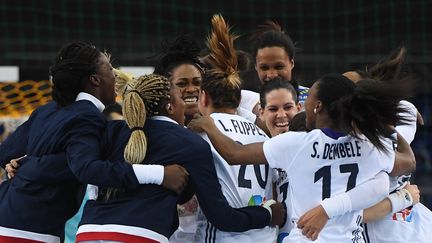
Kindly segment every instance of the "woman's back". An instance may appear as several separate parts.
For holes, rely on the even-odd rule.
[[[2,226],[55,235],[60,235],[63,230],[64,222],[75,214],[79,207],[79,200],[81,189],[81,184],[72,173],[63,155],[49,164],[27,163],[23,160],[20,171],[14,179],[2,184],[2,199],[0,204],[1,220]],[[45,154],[57,154],[63,152],[71,138],[79,136],[79,132],[99,134],[103,132],[105,123],[101,115],[99,120],[96,107],[88,101],[80,101],[72,104],[65,108],[59,109],[55,102],[42,107],[29,119],[28,124],[11,136],[11,142],[18,142],[14,139],[23,135],[27,140],[23,142],[29,145],[22,148],[21,155],[25,154],[29,156],[41,156]],[[86,130],[83,114],[93,121],[91,122],[101,129],[90,131]],[[88,144],[87,149],[92,152],[87,156],[98,156],[99,144]],[[10,155],[9,143],[7,142],[1,145],[2,154]],[[82,137],[82,142],[86,142],[86,138]],[[46,224],[39,224],[43,219]],[[17,157],[15,153],[12,157]]]
[[[371,178],[383,170],[390,172],[393,166],[394,153],[391,149],[391,143],[389,139],[386,144],[390,150],[387,154],[379,151],[366,139],[360,139],[324,128],[312,130],[311,132],[291,132],[280,135],[264,143],[264,152],[271,168],[284,168],[290,183],[288,188],[290,196],[286,202],[291,204],[290,220],[296,222],[305,213],[319,204],[325,199],[347,191]],[[352,242],[361,238],[361,211],[354,212],[330,219],[319,236],[318,242],[326,242],[337,239],[341,242]],[[294,227],[287,239],[287,242],[295,242],[308,241],[306,237],[302,235],[301,229]]]

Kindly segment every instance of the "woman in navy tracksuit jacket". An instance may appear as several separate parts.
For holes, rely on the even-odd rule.
[[[60,242],[63,234],[65,221],[74,215],[78,209],[83,195],[82,182],[105,187],[112,186],[133,189],[143,182],[139,165],[133,166],[127,163],[112,163],[100,160],[101,149],[100,140],[106,126],[106,121],[101,112],[106,104],[115,102],[115,93],[114,89],[115,77],[108,56],[87,43],[77,42],[64,46],[60,51],[54,65],[50,68],[53,84],[52,102],[35,110],[27,121],[0,146],[0,164],[3,168],[11,159],[27,155],[21,162],[20,172],[11,180],[0,184],[0,242]]]
[[[262,207],[257,206],[235,209],[231,208],[223,195],[217,178],[210,147],[202,138],[183,127],[185,103],[181,98],[177,88],[173,86],[169,94],[169,81],[164,77],[157,75],[147,75],[139,78],[134,87],[126,96],[124,100],[124,116],[131,129],[121,122],[111,123],[107,131],[109,139],[114,140],[113,147],[109,149],[110,159],[115,160],[122,155],[123,147],[128,143],[125,150],[126,160],[136,163],[149,164],[160,163],[165,165],[175,162],[186,168],[190,175],[189,188],[181,197],[159,186],[153,185],[142,185],[136,190],[131,190],[107,188],[100,188],[98,200],[89,200],[84,207],[83,215],[77,235],[77,242],[90,242],[102,240],[125,242],[168,242],[168,238],[178,227],[177,202],[188,200],[195,191],[201,207],[207,217],[217,228],[227,231],[243,231],[268,226],[272,217],[267,210]],[[148,144],[138,145],[144,135]],[[154,96],[148,95],[156,93],[161,94]],[[146,107],[139,110],[135,107]],[[129,112],[127,108],[135,108]],[[166,87],[164,91],[161,87]]]

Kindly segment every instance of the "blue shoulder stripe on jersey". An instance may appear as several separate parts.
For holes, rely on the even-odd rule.
[[[342,132],[335,131],[329,128],[321,128],[321,131],[329,137],[335,139],[337,139],[341,137],[346,136],[346,134]]]

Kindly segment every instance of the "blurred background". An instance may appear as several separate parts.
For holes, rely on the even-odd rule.
[[[418,127],[416,138],[412,144],[417,158],[417,170],[412,181],[419,185],[422,192],[422,201],[432,209],[432,177],[431,94],[432,37],[432,0],[335,1],[305,0],[268,1],[256,0],[181,1],[85,0],[0,0],[0,131],[3,138],[25,119],[34,108],[50,100],[50,84],[48,80],[48,69],[57,51],[64,43],[76,40],[88,41],[112,54],[114,66],[131,67],[152,67],[149,58],[160,50],[161,44],[180,34],[190,34],[201,41],[203,48],[205,38],[210,30],[210,17],[216,13],[221,13],[233,27],[233,31],[241,36],[236,42],[236,49],[251,51],[248,37],[258,25],[267,20],[278,21],[295,42],[299,50],[296,57],[294,76],[301,84],[308,86],[323,73],[361,69],[374,63],[398,46],[405,45],[409,54],[405,69],[419,80],[415,96],[411,99],[423,116],[425,125]]]

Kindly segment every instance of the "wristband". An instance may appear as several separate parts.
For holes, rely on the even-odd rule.
[[[408,190],[404,189],[400,189],[400,190],[394,192],[388,195],[387,197],[390,201],[392,206],[392,210],[391,213],[395,213],[400,211],[408,207],[412,206],[413,202],[413,199],[411,195]]]
[[[133,164],[132,167],[134,171],[136,177],[140,185],[141,184],[154,184],[161,185],[163,181],[164,177],[164,167],[161,165],[149,165],[137,164]]]
[[[272,210],[270,206],[277,203],[276,202],[276,201],[272,199],[270,200],[268,200],[261,206],[268,210],[270,214],[270,218],[272,218]]]

